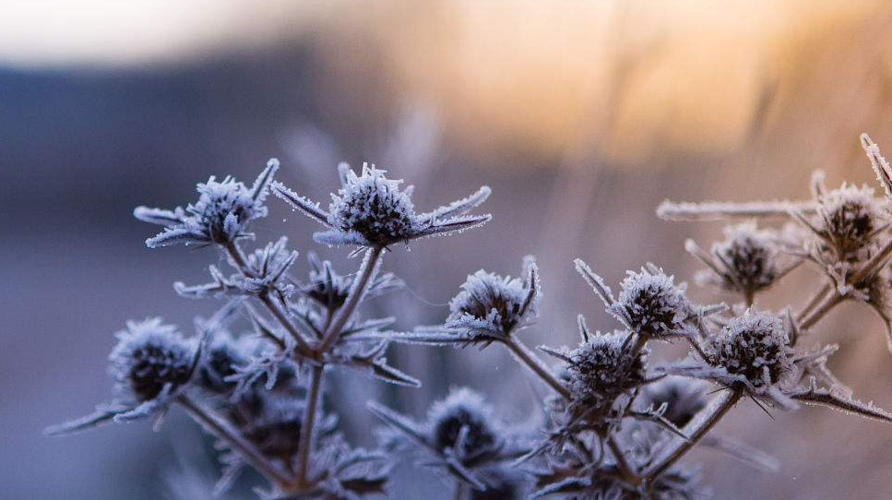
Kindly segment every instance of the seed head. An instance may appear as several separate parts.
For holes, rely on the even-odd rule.
[[[184,338],[173,325],[164,325],[160,318],[151,318],[141,322],[128,321],[126,329],[116,334],[118,343],[109,355],[110,365],[109,371],[116,382],[119,390],[136,401],[141,402],[152,400],[158,396],[166,386],[176,388],[188,382],[191,377],[195,351],[195,343]]]
[[[773,231],[759,230],[754,223],[745,223],[726,227],[724,240],[713,245],[711,258],[709,264],[712,269],[698,273],[698,281],[717,285],[726,290],[752,294],[770,286],[783,274],[778,263],[780,252],[775,241],[776,236]]]
[[[704,395],[709,391],[705,390],[706,383],[698,380],[680,377],[668,377],[658,382],[644,387],[640,400],[644,406],[650,406],[655,410],[665,404],[666,408],[663,417],[680,429],[685,427],[706,405],[707,401]]]
[[[619,395],[641,384],[645,377],[644,357],[641,353],[633,354],[631,346],[625,344],[631,334],[626,331],[616,331],[612,333],[591,335],[589,339],[567,355],[569,361],[566,372],[569,382],[569,386],[575,400],[588,403],[593,402],[611,402]]]
[[[538,269],[532,257],[527,257],[524,262],[523,278],[513,278],[479,270],[468,278],[462,286],[462,291],[450,301],[450,314],[446,321],[446,326],[452,328],[467,328],[471,330],[484,331],[496,337],[507,336],[533,319],[538,315],[538,302],[540,294],[538,282]]]
[[[686,297],[684,284],[674,285],[674,276],[668,276],[657,266],[649,265],[642,268],[640,273],[629,271],[627,276],[621,284],[621,290],[617,299],[608,310],[635,332],[648,337],[665,339],[675,336],[683,335],[688,329],[686,322],[693,314],[693,308]]]
[[[794,369],[788,337],[782,319],[774,315],[748,310],[744,315],[736,317],[713,338],[709,339],[706,352],[710,362],[724,368],[730,374],[744,377],[752,387],[758,388],[770,386],[779,382]]]
[[[239,373],[238,368],[246,366],[249,362],[251,356],[256,349],[256,343],[249,337],[234,338],[230,333],[224,331],[214,335],[212,340],[204,350],[198,370],[197,384],[203,389],[215,394],[230,394],[236,387],[237,383],[225,379]]]
[[[481,395],[467,388],[453,389],[447,398],[433,404],[428,414],[429,436],[437,450],[452,449],[459,457],[472,458],[493,450],[499,444],[498,431],[498,424],[492,416],[492,410],[484,401]],[[467,428],[461,449],[456,449],[463,428]]]
[[[870,243],[875,230],[882,224],[883,210],[874,195],[874,190],[865,186],[859,187],[844,184],[841,188],[820,194],[818,201],[817,219],[816,226],[818,234],[826,243],[832,247],[841,259],[848,260]]]

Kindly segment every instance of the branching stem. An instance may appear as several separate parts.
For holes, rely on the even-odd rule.
[[[524,344],[519,339],[509,336],[504,343],[519,361],[525,365],[564,398],[568,400],[572,398],[568,388],[558,381],[554,376],[543,364],[541,360]]]
[[[373,247],[368,249],[358,272],[358,277],[351,288],[345,303],[339,309],[324,333],[322,341],[318,349],[319,352],[324,353],[331,349],[340,336],[343,328],[359,304],[376,272],[379,266],[379,262],[384,250],[382,247]]]
[[[324,366],[319,365],[312,367],[309,392],[307,396],[307,404],[301,425],[300,439],[298,449],[298,485],[302,487],[308,484],[309,467],[315,434],[316,418],[318,412],[321,395],[321,388],[324,375]]]

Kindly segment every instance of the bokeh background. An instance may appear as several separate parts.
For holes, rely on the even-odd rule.
[[[658,222],[652,211],[661,200],[805,198],[811,170],[826,169],[829,183],[873,181],[857,141],[863,130],[892,153],[892,5],[883,0],[616,1],[448,0],[309,1],[175,0],[3,0],[0,4],[0,430],[0,497],[46,499],[170,499],[167,479],[188,466],[210,475],[205,444],[195,426],[176,413],[158,435],[144,425],[115,426],[65,439],[43,438],[43,427],[89,411],[110,394],[104,359],[125,319],[159,315],[188,329],[195,314],[208,314],[215,304],[178,299],[172,281],[198,282],[218,256],[213,250],[146,249],[142,241],[156,231],[130,217],[136,204],[170,207],[195,200],[194,184],[213,175],[252,179],[271,156],[282,160],[281,181],[320,200],[336,186],[336,162],[373,162],[417,186],[416,204],[431,208],[489,184],[493,223],[457,237],[422,241],[388,255],[384,265],[408,281],[409,290],[374,302],[373,309],[399,316],[401,326],[440,322],[463,277],[479,268],[516,275],[524,254],[539,256],[545,293],[541,323],[524,333],[529,343],[575,344],[575,315],[584,311],[592,327],[615,327],[571,266],[572,257],[582,257],[611,282],[650,260],[686,279],[698,266],[681,249],[686,236],[705,243],[720,234],[721,226]],[[769,417],[745,403],[718,430],[771,450],[784,463],[780,474],[761,473],[704,450],[692,454],[721,499],[880,499],[892,489],[892,430],[820,408]],[[454,385],[468,384],[489,396],[505,420],[525,425],[535,413],[537,392],[504,351],[394,349],[393,362],[425,381],[423,390],[395,389],[354,377],[335,377],[329,399],[358,443],[370,443],[365,399],[382,399],[417,415]],[[886,351],[879,320],[856,305],[837,310],[820,326],[820,340],[843,344],[832,365],[862,398],[892,408],[892,356]],[[256,227],[261,243],[285,233],[302,253],[314,249],[343,265],[356,266],[341,252],[311,243],[312,223],[273,201],[271,216]],[[803,303],[815,281],[815,272],[801,268],[786,285],[761,300],[764,308]],[[448,498],[434,475],[399,471],[396,498]],[[713,291],[692,289],[698,300],[715,299]]]

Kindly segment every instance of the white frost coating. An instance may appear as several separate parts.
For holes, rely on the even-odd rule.
[[[638,273],[629,270],[621,285],[621,290],[616,300],[607,310],[619,320],[636,333],[657,338],[666,338],[676,336],[688,336],[692,334],[689,320],[697,314],[685,295],[686,284],[675,285],[673,276],[668,276],[659,267],[649,264]]]
[[[427,213],[416,213],[411,197],[412,187],[401,189],[403,181],[387,179],[385,171],[365,163],[359,176],[345,164],[340,164],[338,170],[342,188],[331,195],[332,200],[326,213],[319,204],[297,194],[278,183],[273,186],[273,192],[293,207],[329,228],[314,235],[315,241],[332,246],[352,245],[370,247],[386,247],[396,243],[433,236],[455,233],[481,225],[490,219],[490,215],[470,216],[464,214],[484,202],[490,193],[490,189],[484,186],[473,195]]]
[[[877,144],[872,141],[868,134],[862,133],[860,137],[862,146],[870,161],[878,180],[883,187],[887,197],[892,199],[892,168],[887,160],[883,157]]]
[[[271,160],[250,188],[230,177],[226,177],[222,182],[218,182],[212,175],[206,183],[198,183],[199,200],[183,209],[179,207],[173,210],[166,210],[141,206],[134,209],[134,216],[141,221],[166,226],[165,230],[146,241],[147,246],[154,248],[180,243],[189,244],[207,244],[211,243],[224,244],[252,236],[246,229],[252,221],[266,216],[268,212],[264,204],[273,177],[279,166],[278,160]]]
[[[446,327],[450,329],[467,330],[472,337],[477,333],[497,339],[504,338],[516,330],[526,325],[537,317],[540,294],[537,265],[531,256],[524,259],[523,277],[513,278],[509,276],[502,276],[481,270],[469,276],[461,287],[462,291],[450,301],[450,314],[446,321]]]

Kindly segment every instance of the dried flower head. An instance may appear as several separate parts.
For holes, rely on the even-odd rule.
[[[648,264],[638,273],[628,270],[628,275],[621,284],[621,290],[616,300],[608,309],[614,316],[635,332],[646,337],[658,339],[668,339],[673,337],[690,335],[692,331],[689,321],[697,314],[685,295],[685,284],[675,285],[673,276],[668,276],[658,267]]]
[[[703,500],[711,497],[710,490],[702,485],[700,471],[695,468],[686,468],[677,466],[655,478],[652,482],[644,487],[634,487],[616,478],[616,471],[610,468],[603,471],[599,470],[592,476],[566,478],[556,482],[540,481],[540,489],[529,498],[536,499],[545,497],[572,500]]]
[[[774,315],[749,310],[744,314],[735,318],[721,330],[719,334],[709,339],[706,352],[710,362],[724,368],[730,374],[742,377],[752,387],[757,388],[771,386],[780,382],[782,378],[792,373],[794,368],[792,355],[793,351],[789,346],[789,339],[782,319]]]
[[[711,254],[707,254],[690,239],[686,244],[686,248],[690,253],[699,258],[707,265],[708,269],[697,273],[697,283],[715,285],[725,290],[743,294],[751,301],[754,294],[769,287],[794,268],[798,261],[785,266],[780,265],[781,252],[777,241],[779,237],[774,230],[759,230],[754,222],[749,222],[725,227],[725,240],[713,244]]]
[[[536,318],[538,314],[538,303],[541,294],[538,279],[538,268],[533,257],[529,256],[524,259],[522,277],[515,278],[495,274],[480,270],[468,277],[465,283],[461,286],[462,291],[450,301],[450,314],[446,321],[446,328],[467,329],[472,337],[477,335],[494,340],[503,339]]]
[[[200,361],[196,382],[199,387],[213,394],[231,395],[237,384],[230,379],[239,372],[239,368],[246,366],[257,348],[256,340],[246,336],[234,337],[228,332],[222,331],[216,333],[205,348]]]
[[[126,329],[116,334],[118,343],[109,355],[110,365],[109,370],[119,389],[128,399],[143,402],[156,398],[166,389],[173,390],[187,383],[192,375],[196,347],[194,342],[183,337],[174,326],[163,324],[160,318],[151,318],[141,322],[128,321]]]
[[[490,219],[490,215],[476,216],[463,215],[485,201],[491,191],[485,186],[469,197],[427,213],[416,214],[411,198],[411,189],[399,189],[403,181],[387,179],[384,171],[365,164],[359,176],[347,165],[342,163],[339,167],[342,187],[333,196],[328,212],[323,211],[318,204],[298,195],[280,183],[273,184],[275,194],[297,209],[329,228],[330,230],[313,235],[317,242],[332,245],[354,245],[383,248],[397,243],[430,236],[453,233],[481,225]]]
[[[311,251],[308,256],[310,267],[309,280],[301,285],[299,289],[301,293],[323,308],[329,310],[334,310],[342,306],[346,300],[354,279],[355,275],[342,275],[337,272],[330,261],[321,259]],[[400,289],[404,283],[391,273],[378,273],[367,287],[363,298],[368,299]]]
[[[627,341],[632,334],[627,331],[615,331],[611,333],[596,333],[565,356],[568,360],[567,373],[569,380],[569,386],[574,400],[588,404],[605,402],[610,403],[618,396],[640,385],[645,378],[644,353],[635,351]]]
[[[178,206],[174,211],[141,206],[134,209],[134,216],[141,221],[165,226],[165,230],[156,236],[146,240],[147,247],[154,248],[178,243],[207,245],[212,243],[225,245],[237,240],[253,236],[246,230],[252,221],[267,216],[267,208],[263,205],[273,177],[279,165],[278,160],[270,160],[266,167],[250,188],[228,176],[220,183],[213,176],[205,183],[198,184],[199,199],[196,203],[188,205],[185,210]]]
[[[490,453],[500,445],[498,423],[494,420],[490,406],[485,403],[481,395],[467,388],[453,389],[445,399],[435,402],[429,410],[427,421],[430,440],[438,450],[450,449],[464,461]]]

